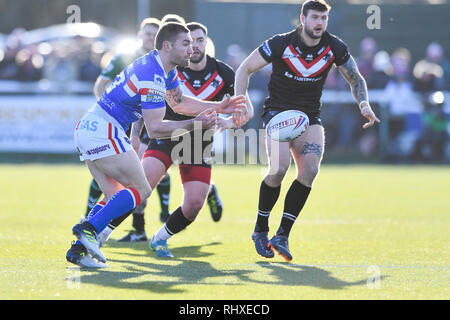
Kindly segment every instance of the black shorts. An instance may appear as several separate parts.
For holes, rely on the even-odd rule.
[[[262,113],[263,124],[263,128],[267,127],[266,126],[274,116],[281,112],[286,111],[288,111],[286,109],[270,108],[265,108],[263,114]],[[318,112],[311,113],[305,112],[309,119],[309,125],[313,125],[317,124],[322,126],[322,122],[320,116],[320,111]]]
[[[147,132],[145,125],[141,133],[140,138],[140,142],[144,144],[148,145],[150,141],[150,139]]]

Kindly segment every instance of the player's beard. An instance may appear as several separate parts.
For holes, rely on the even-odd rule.
[[[191,63],[195,64],[200,63],[203,59],[205,55],[205,52],[201,52],[200,50],[198,57],[199,58],[194,58],[193,54],[190,59]]]
[[[310,38],[315,39],[320,39],[322,36],[325,30],[323,28],[321,34],[318,36],[314,34],[314,30],[310,28],[307,27],[309,26],[304,25],[304,30],[305,32]]]

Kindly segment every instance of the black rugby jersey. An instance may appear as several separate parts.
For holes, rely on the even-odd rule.
[[[326,31],[324,32],[318,45],[311,47],[306,46],[300,38],[301,27],[298,28],[288,33],[277,35],[263,42],[261,46],[258,48],[259,52],[266,61],[272,64],[272,74],[268,85],[269,95],[265,102],[264,108],[295,109],[313,113],[319,113],[321,104],[320,101],[324,84],[328,73],[333,63],[339,66],[347,62],[350,56],[346,45],[342,40]]]
[[[200,71],[194,71],[188,68],[177,68],[180,85],[184,95],[197,98],[201,100],[214,101],[222,101],[226,94],[234,95],[234,84],[235,72],[226,64],[214,58],[207,56],[207,62],[205,68]],[[190,116],[179,114],[175,112],[169,107],[167,107],[165,117],[166,120],[174,120],[178,121],[195,118]]]

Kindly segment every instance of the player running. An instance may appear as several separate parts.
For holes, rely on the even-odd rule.
[[[84,161],[106,197],[91,210],[88,220],[73,227],[72,232],[81,242],[87,252],[102,263],[107,260],[99,248],[97,236],[108,224],[112,220],[130,212],[151,194],[152,190],[148,182],[137,154],[133,149],[126,133],[131,123],[143,118],[150,138],[170,138],[175,130],[193,131],[195,121],[200,121],[203,128],[213,128],[217,121],[216,112],[229,114],[245,107],[245,97],[228,97],[221,102],[210,102],[184,96],[179,106],[180,110],[191,110],[192,114],[197,116],[193,119],[181,121],[163,121],[166,108],[165,99],[179,93],[179,83],[175,66],[187,67],[192,53],[192,39],[187,28],[180,23],[167,23],[160,28],[156,37],[155,50],[137,59],[118,75],[99,100],[77,124],[74,135],[75,142],[80,154],[80,160]],[[83,266],[81,259],[73,259],[67,254],[68,261]],[[76,257],[87,257],[81,254]]]
[[[198,133],[192,132],[189,138],[191,155],[186,163],[182,161],[187,159],[172,158],[174,149],[180,142],[166,139],[151,139],[149,146],[143,157],[142,164],[150,185],[155,186],[174,161],[179,163],[179,169],[184,191],[184,197],[182,205],[171,214],[165,224],[153,237],[150,242],[150,248],[154,249],[159,257],[173,257],[167,245],[167,239],[184,229],[195,219],[207,199],[210,206],[212,216],[215,222],[220,219],[222,210],[220,202],[216,202],[219,211],[214,211],[214,202],[218,197],[212,201],[210,185],[211,179],[211,154],[204,156],[212,145],[212,139],[203,139],[206,130]],[[173,91],[167,97],[167,101],[171,107],[166,109],[165,119],[177,121],[184,121],[191,118],[196,113],[195,109],[189,110],[183,110],[180,106],[187,97],[192,97],[209,101],[222,101],[226,95],[234,95],[234,71],[224,63],[206,54],[207,36],[207,28],[199,23],[193,22],[186,25],[189,30],[193,40],[193,53],[191,59],[191,64],[187,67],[178,66],[178,75],[181,84],[177,91]],[[231,119],[226,120],[220,119],[222,128],[230,128],[234,125]],[[138,136],[140,129],[137,122],[133,127],[132,136]],[[200,137],[201,140],[196,142],[202,147],[197,150],[195,146],[195,137]],[[211,184],[212,188],[216,190],[215,186]]]
[[[141,23],[138,34],[139,39],[142,41],[142,46],[132,53],[125,53],[117,54],[103,70],[97,79],[94,86],[94,92],[97,99],[99,99],[105,90],[119,73],[129,64],[139,57],[149,52],[154,49],[154,41],[160,25],[160,21],[155,18],[146,18]],[[148,241],[145,231],[144,210],[148,201],[143,201],[133,212],[133,220],[132,224],[133,228],[127,235],[117,241],[121,242],[125,242]],[[169,213],[168,211],[170,194],[170,177],[168,172],[155,189],[158,193],[161,207],[160,219],[164,222]],[[96,181],[93,179],[90,184],[88,202],[85,217],[87,217],[92,208],[98,201],[102,193]],[[149,139],[146,130],[143,130],[140,139],[139,158],[141,158],[147,147]],[[112,229],[117,222],[113,222],[107,227]],[[130,132],[127,131],[128,137]]]
[[[369,120],[362,128],[369,128],[376,122],[380,122],[370,107],[366,83],[358,70],[356,63],[342,40],[326,31],[330,6],[323,0],[308,0],[302,4],[300,17],[301,25],[296,29],[288,33],[276,35],[263,43],[247,57],[236,72],[236,94],[246,94],[250,75],[272,62],[272,73],[268,87],[269,95],[265,102],[263,116],[264,127],[277,113],[286,110],[301,110],[309,116],[310,125],[304,134],[290,142],[278,142],[266,138],[269,166],[268,171],[260,186],[257,220],[252,237],[257,253],[266,258],[273,258],[275,249],[287,262],[292,259],[288,244],[288,237],[293,225],[309,196],[313,182],[318,174],[324,150],[324,131],[320,117],[320,100],[324,83],[333,62],[352,88],[352,93],[362,115]],[[279,197],[281,183],[290,165],[291,153],[296,165],[297,175],[286,194],[281,222],[275,235],[269,240],[268,235],[269,227],[268,222],[271,211]]]

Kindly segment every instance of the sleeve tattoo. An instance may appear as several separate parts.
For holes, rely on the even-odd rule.
[[[172,108],[177,105],[181,103],[183,96],[183,95],[182,91],[180,87],[177,87],[177,88],[167,91],[166,96],[166,100],[170,107]]]
[[[348,61],[344,64],[338,67],[338,69],[350,85],[352,93],[357,103],[360,104],[360,102],[365,100],[368,101],[368,95],[366,81],[362,76],[359,71],[356,63],[353,57],[350,57]]]

